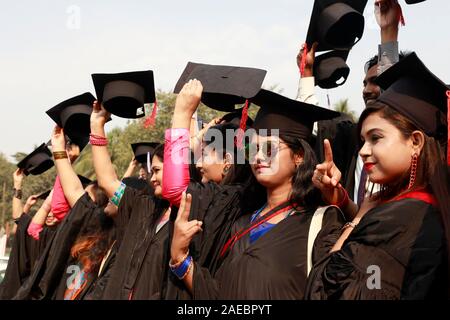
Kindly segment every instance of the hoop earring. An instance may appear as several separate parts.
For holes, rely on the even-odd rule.
[[[418,162],[418,154],[414,153],[411,158],[411,167],[409,184],[408,189],[410,189],[414,186],[416,178]]]

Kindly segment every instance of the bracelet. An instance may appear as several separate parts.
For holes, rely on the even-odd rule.
[[[126,186],[122,181],[121,184],[117,190],[115,192],[113,196],[110,200],[110,202],[111,202],[118,207],[121,199],[124,193]]]
[[[178,262],[174,264],[172,264],[172,259],[170,259],[169,263],[169,267],[174,269],[175,268],[179,267],[187,258],[189,255],[189,249],[188,251],[184,257]]]
[[[22,200],[22,190],[20,189],[13,188],[14,196],[16,198],[20,200],[21,198]]]
[[[65,151],[55,151],[54,153],[53,151],[53,156],[55,160],[62,159],[67,159],[68,157],[67,152]]]
[[[178,279],[182,280],[188,275],[193,266],[193,262],[192,258],[191,258],[188,268],[183,276],[180,278]]]
[[[192,256],[188,256],[187,258],[183,260],[180,266],[176,268],[170,268],[172,272],[176,275],[178,279],[182,280],[189,272],[192,266],[193,262]]]
[[[92,134],[90,134],[90,138],[89,141],[91,145],[98,146],[106,146],[108,145],[108,141],[106,137],[101,136]]]
[[[339,203],[335,204],[332,204],[340,208],[341,210],[347,206],[350,200],[349,201],[349,196],[347,191],[341,186],[340,188],[343,192],[344,193],[344,197]]]
[[[343,230],[344,230],[351,227],[351,228],[355,228],[358,224],[353,222],[348,222],[340,229]]]

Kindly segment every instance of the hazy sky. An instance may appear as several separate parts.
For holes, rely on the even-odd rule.
[[[218,1],[208,0],[172,1],[131,0],[125,1],[101,0],[72,0],[8,1],[0,0],[0,101],[1,105],[0,122],[1,133],[0,151],[8,156],[18,151],[31,152],[33,147],[49,139],[53,123],[44,111],[64,100],[87,91],[94,92],[90,74],[100,72],[120,72],[150,69],[154,71],[156,88],[171,92],[187,61],[263,68],[268,71],[264,86],[269,87],[276,84],[284,89],[283,94],[295,99],[299,77],[295,57],[306,36],[313,0],[236,0]],[[401,28],[399,37],[401,49],[415,50],[428,67],[446,82],[450,84],[450,65],[447,60],[450,50],[449,22],[450,0],[429,0],[423,3],[409,6],[401,0],[407,27]],[[365,13],[366,26],[363,38],[353,49],[348,60],[351,72],[345,86],[329,91],[332,104],[345,97],[350,99],[350,106],[358,115],[364,106],[361,96],[364,62],[376,53],[379,41],[379,30],[373,15],[373,0],[369,0]],[[316,89],[322,105],[326,106],[326,90]],[[108,126],[124,125],[124,120],[115,118]]]

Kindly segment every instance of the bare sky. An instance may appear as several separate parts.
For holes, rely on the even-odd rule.
[[[18,152],[31,152],[33,147],[49,139],[53,123],[45,111],[63,100],[87,91],[95,93],[90,75],[99,72],[120,72],[150,69],[154,71],[156,88],[171,92],[187,61],[263,68],[268,71],[264,86],[278,85],[286,96],[295,98],[299,77],[295,57],[306,36],[313,0],[237,0],[217,1],[209,0],[173,1],[137,0],[122,1],[108,0],[42,0],[38,1],[22,0],[12,2],[1,0],[0,15],[0,101],[1,105],[0,122],[1,133],[0,151],[8,156]],[[450,84],[450,65],[447,60],[450,52],[449,20],[450,0],[429,0],[423,3],[409,6],[401,0],[407,26],[401,29],[399,38],[401,49],[414,50],[430,69],[446,82]],[[379,33],[373,14],[373,0],[369,0],[365,13],[366,25],[364,37],[353,49],[348,61],[352,73],[343,87],[328,91],[332,104],[343,98],[349,98],[351,108],[359,115],[364,105],[361,97],[364,62],[378,51]],[[326,106],[326,91],[316,88],[321,105]],[[108,127],[125,125],[125,120],[115,118]]]

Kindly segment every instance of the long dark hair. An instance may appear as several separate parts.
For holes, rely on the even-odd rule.
[[[110,248],[115,239],[115,229],[111,218],[106,215],[103,211],[108,202],[108,198],[102,188],[98,184],[96,180],[88,184],[93,186],[93,190],[96,198],[96,207],[93,218],[77,238],[71,249],[71,256],[80,262],[86,272],[96,272],[100,266],[103,258]]]
[[[309,143],[303,139],[280,134],[279,138],[289,147],[293,155],[302,155],[303,161],[297,168],[292,178],[292,191],[290,197],[290,202],[306,209],[314,209],[322,204],[321,195],[320,191],[313,185],[312,180],[315,168],[318,162],[315,154]]]
[[[404,173],[398,182],[385,186],[379,197],[383,200],[389,200],[396,196],[409,191],[426,188],[432,193],[437,201],[437,204],[446,237],[447,251],[450,250],[450,182],[448,168],[446,162],[445,142],[438,140],[423,133],[425,137],[425,141],[423,149],[419,157],[416,178],[415,182],[411,189],[407,190],[410,174],[410,170]],[[376,102],[367,107],[361,116],[358,125],[358,133],[361,132],[363,122],[370,114],[377,113],[397,128],[405,139],[409,138],[415,130],[422,131],[408,119],[387,105],[379,102]],[[448,254],[448,264],[450,267],[450,254]]]

